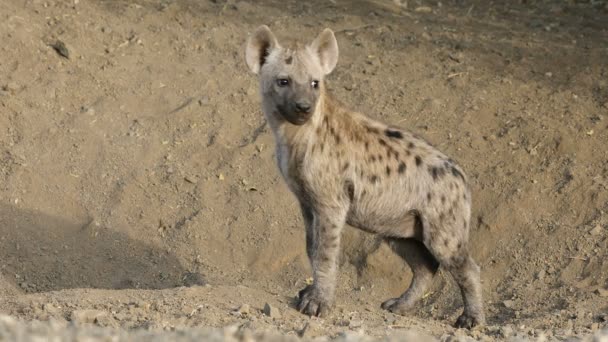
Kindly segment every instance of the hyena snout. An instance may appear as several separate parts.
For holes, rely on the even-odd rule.
[[[308,100],[294,100],[289,103],[285,106],[279,106],[279,111],[284,118],[291,123],[295,125],[302,125],[309,121],[312,116],[313,112],[313,104]]]
[[[302,100],[304,101],[296,101],[295,104],[295,109],[298,114],[309,114],[310,112],[312,107],[310,102],[306,100]]]

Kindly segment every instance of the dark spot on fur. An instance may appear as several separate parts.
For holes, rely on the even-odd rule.
[[[454,177],[458,177],[462,179],[463,181],[465,180],[464,176],[456,167],[452,166],[451,171],[454,176]]]
[[[415,144],[414,143],[410,141],[408,144],[408,148],[411,149],[415,148]]]
[[[440,167],[429,167],[429,172],[432,176],[434,180],[437,180],[445,175],[445,169]]]
[[[442,212],[439,216],[440,221],[443,222],[445,218],[445,214],[443,213]]]
[[[438,168],[436,167],[429,167],[429,172],[432,176],[433,179],[436,180],[438,179]]]
[[[366,141],[364,144],[366,152],[367,151],[369,151],[369,142]]]
[[[447,247],[448,247],[449,243],[448,239],[444,239],[444,246]]]
[[[341,140],[340,136],[336,134],[335,136],[334,134],[334,136],[336,143],[336,144],[340,144]]]
[[[406,170],[406,166],[405,162],[401,161],[399,164],[398,169],[398,173],[403,174]]]
[[[441,197],[441,203],[444,204],[445,204],[446,200],[446,198],[443,194]]]
[[[390,176],[391,172],[391,170],[390,166],[386,166],[386,172],[387,176]]]
[[[405,152],[407,156],[411,156],[411,151],[410,150],[406,150]]]
[[[418,167],[420,167],[422,164],[422,158],[420,156],[416,155],[415,158],[415,162]]]
[[[380,145],[385,146],[387,145],[386,141],[384,139],[380,138],[379,140],[378,138]]]
[[[373,175],[369,177],[369,181],[373,184],[377,183],[378,181],[378,177],[377,175]]]
[[[462,247],[462,242],[458,242],[457,247],[459,249],[463,248]]]
[[[399,139],[403,139],[403,135],[401,132],[393,130],[387,129],[385,130],[385,134],[387,137]]]
[[[378,159],[381,163],[383,160],[383,156],[379,154],[378,155]]]
[[[322,142],[319,144],[321,152],[325,151],[324,150],[324,142]]]
[[[431,201],[432,197],[432,195],[429,191],[427,194],[427,200],[430,201]]]
[[[290,55],[289,57],[285,59],[285,63],[289,65],[292,63],[293,59],[292,55],[291,57]]]
[[[345,192],[351,202],[354,198],[354,185],[352,181],[348,180],[347,180],[344,185]]]
[[[377,156],[373,155],[372,156],[371,155],[369,159],[370,161],[371,162],[375,162],[376,161],[376,157]]]

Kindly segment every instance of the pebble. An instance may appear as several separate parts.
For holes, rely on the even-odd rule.
[[[599,287],[596,291],[597,294],[601,297],[608,297],[608,289],[600,288]]]
[[[507,338],[513,335],[514,331],[513,328],[507,325],[507,326],[500,327],[500,333],[503,337]]]
[[[239,313],[242,315],[249,315],[250,313],[250,306],[247,304],[242,304],[237,311]]]
[[[536,276],[536,279],[541,280],[543,280],[546,274],[546,272],[543,268],[543,270],[539,271]]]
[[[281,318],[281,314],[278,308],[272,306],[268,303],[266,303],[263,310],[264,314],[272,318]]]
[[[413,11],[420,13],[430,13],[432,12],[432,8],[428,6],[420,6],[414,9],[416,10]]]
[[[594,228],[589,231],[590,234],[594,236],[600,235],[603,231],[603,229],[600,224],[597,224]]]
[[[363,321],[360,319],[351,319],[348,325],[350,327],[348,328],[355,329],[361,327],[363,325]]]
[[[307,322],[303,328],[299,331],[297,333],[300,338],[310,338],[319,333],[319,330],[320,326],[317,322],[310,320],[312,321]]]
[[[64,57],[69,59],[70,58],[70,54],[69,50],[64,42],[60,40],[58,40],[53,44],[50,46],[60,55]]]
[[[83,310],[76,310],[72,311],[71,316],[71,321],[75,323],[97,323],[102,320],[107,316],[106,312],[99,310],[85,309]]]
[[[20,89],[19,84],[18,84],[15,82],[8,82],[3,88],[3,90],[14,93]]]
[[[512,308],[516,305],[515,304],[513,300],[505,300],[504,302],[503,300],[503,305],[507,308],[511,309]]]

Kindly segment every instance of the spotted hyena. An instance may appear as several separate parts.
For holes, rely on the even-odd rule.
[[[398,298],[390,299],[382,303],[382,308],[402,315],[423,296],[440,264],[449,270],[460,287],[464,302],[464,311],[455,324],[459,327],[472,327],[484,323],[479,268],[470,255],[468,245],[471,205],[471,195],[464,172],[454,161],[419,137],[405,130],[373,120],[340,104],[328,91],[324,79],[337,65],[338,47],[333,31],[326,29],[309,45],[281,46],[267,26],[260,26],[249,39],[246,48],[246,61],[252,72],[259,75],[263,111],[276,140],[276,153],[279,169],[290,189],[298,199],[305,223],[307,252],[312,266],[314,282],[299,292],[297,308],[305,314],[319,316],[328,312],[334,300],[337,261],[342,229],[345,224],[382,236],[397,254],[403,257],[413,270],[413,279],[408,289]]]

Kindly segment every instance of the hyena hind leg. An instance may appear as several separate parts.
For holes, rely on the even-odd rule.
[[[413,277],[409,287],[400,297],[387,300],[380,306],[384,309],[399,314],[404,314],[412,308],[420,300],[427,290],[439,266],[438,262],[421,241],[411,238],[403,239],[395,238],[391,238],[386,240],[393,250],[408,263],[413,273]]]
[[[464,304],[464,310],[455,323],[455,327],[471,329],[473,327],[485,324],[485,318],[483,309],[481,285],[480,280],[480,268],[468,254],[468,252],[462,252],[462,254],[456,258],[453,258],[451,262],[446,263],[446,267],[452,275],[460,288]]]

